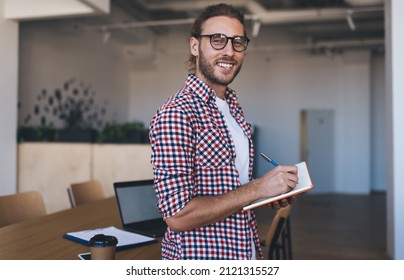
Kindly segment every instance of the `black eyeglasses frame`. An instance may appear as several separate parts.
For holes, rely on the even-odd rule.
[[[194,37],[198,38],[203,37],[208,37],[210,41],[210,43],[213,49],[217,50],[221,50],[225,48],[227,45],[229,40],[231,40],[233,50],[237,52],[242,52],[246,50],[250,41],[250,40],[248,37],[244,36],[237,36],[231,37],[224,35],[226,34],[219,33],[215,33],[213,34],[202,34],[194,36]],[[221,47],[215,47],[212,42],[212,38],[215,36],[220,36],[226,38],[226,43]],[[237,39],[241,39],[245,40],[245,43],[243,45],[244,48],[241,50],[236,49],[233,41]]]

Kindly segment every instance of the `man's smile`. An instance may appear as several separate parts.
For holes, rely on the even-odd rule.
[[[228,70],[233,68],[234,64],[233,63],[223,62],[218,62],[217,65],[223,68],[228,69]]]

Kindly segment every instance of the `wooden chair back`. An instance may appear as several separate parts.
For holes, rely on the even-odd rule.
[[[289,204],[288,206],[278,209],[273,219],[269,228],[263,245],[268,247],[268,259],[292,259],[292,245],[291,240],[290,217],[290,213],[292,206]]]
[[[46,209],[43,198],[40,192],[36,191],[29,191],[0,197],[0,227],[20,222],[26,220],[39,217],[46,215]]]
[[[103,199],[105,198],[104,192],[102,186],[100,182],[96,180],[91,180],[89,181],[77,183],[72,183],[70,187],[72,199],[74,206],[79,206],[88,203]]]
[[[70,208],[74,208],[75,207],[74,200],[72,196],[71,188],[69,187],[68,186],[67,191],[68,197],[70,206],[72,207]]]

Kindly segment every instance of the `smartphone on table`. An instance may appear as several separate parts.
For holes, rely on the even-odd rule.
[[[84,260],[91,260],[91,253],[89,252],[85,253],[82,253],[78,254],[79,259]]]

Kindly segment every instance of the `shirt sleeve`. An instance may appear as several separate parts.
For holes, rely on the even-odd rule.
[[[154,178],[154,186],[157,196],[159,209],[165,219],[174,215],[184,208],[187,203],[191,200],[195,193],[194,186],[193,170],[194,156],[194,147],[193,143],[194,139],[190,121],[187,115],[182,111],[175,107],[166,107],[159,112],[153,119],[150,128],[150,140],[152,151],[151,161],[153,166]]]

